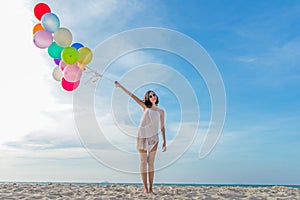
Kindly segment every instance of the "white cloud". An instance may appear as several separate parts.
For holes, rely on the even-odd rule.
[[[255,62],[257,59],[256,57],[252,56],[237,56],[235,59],[240,62],[249,63]]]
[[[5,123],[1,123],[0,132],[1,132],[0,137],[2,141],[7,138],[12,139],[25,134],[33,129],[40,121],[40,110],[49,104],[53,99],[48,92],[50,87],[46,82],[47,76],[51,76],[51,71],[45,63],[43,56],[42,50],[35,47],[32,41],[33,41],[32,29],[34,25],[30,19],[30,15],[24,6],[24,2],[15,1],[11,1],[1,8],[1,13],[5,13],[5,16],[1,16],[1,23],[3,27],[10,27],[8,31],[2,31],[1,36],[3,38],[2,43],[2,49],[6,49],[2,61],[2,76],[0,80],[0,85],[2,94],[0,107],[1,111],[1,119],[5,119]],[[5,12],[8,10],[18,10],[18,12]]]

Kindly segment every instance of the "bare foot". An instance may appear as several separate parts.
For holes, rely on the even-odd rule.
[[[144,192],[142,193],[147,194],[148,193],[148,189],[146,188],[144,188]]]
[[[151,190],[150,189],[149,193],[155,195],[157,195],[157,193],[155,193]]]

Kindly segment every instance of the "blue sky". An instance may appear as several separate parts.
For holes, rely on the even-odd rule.
[[[60,18],[62,26],[71,29],[75,41],[81,42],[95,51],[100,43],[114,35],[134,28],[153,27],[167,28],[184,34],[193,39],[202,46],[214,61],[222,77],[226,93],[226,119],[220,139],[209,155],[202,159],[198,158],[199,149],[203,141],[204,133],[210,121],[210,97],[202,77],[196,74],[191,65],[177,55],[157,50],[146,50],[129,53],[116,60],[106,72],[110,78],[120,80],[130,69],[137,79],[142,81],[146,74],[139,74],[138,68],[148,63],[158,63],[172,68],[188,79],[195,93],[200,110],[200,123],[196,138],[188,150],[176,161],[156,173],[155,182],[184,183],[231,183],[254,184],[300,184],[299,162],[300,144],[299,126],[300,68],[300,5],[299,1],[218,1],[137,1],[85,1],[81,3],[68,0],[62,1],[45,1]],[[4,121],[0,127],[0,172],[0,181],[63,181],[96,182],[106,181],[117,182],[140,182],[139,174],[130,174],[114,170],[100,163],[88,153],[82,144],[73,117],[73,93],[64,92],[51,75],[54,64],[45,51],[35,47],[32,42],[32,28],[37,21],[33,14],[34,1],[7,1],[7,6],[1,8],[1,24],[8,29],[1,32],[3,49],[5,49],[1,82],[1,117]],[[95,110],[98,122],[111,142],[124,151],[134,151],[134,141],[127,138],[120,139],[116,127],[111,118],[108,103],[128,103],[129,111],[118,107],[119,123],[125,127],[133,128],[138,122],[141,112],[132,101],[117,101],[126,98],[120,91],[115,91],[110,81],[104,80],[96,84],[95,97]],[[167,154],[158,154],[157,165],[172,156],[172,143],[184,146],[186,141],[176,138],[176,131],[180,124],[180,106],[189,105],[187,98],[173,101],[177,94],[171,89],[176,87],[176,83],[163,72],[148,78],[157,81],[164,78],[166,86],[151,84],[137,88],[128,80],[123,84],[135,90],[141,98],[147,88],[155,88],[162,99],[160,104],[167,112],[166,124],[170,150]],[[114,154],[103,141],[99,141],[100,153],[111,158]],[[195,128],[194,121],[186,121],[182,123],[187,130]],[[111,162],[126,166],[133,165],[122,159],[118,160],[114,158]],[[193,110],[194,103],[185,107],[188,111]],[[88,86],[95,83],[80,84],[81,88]],[[85,73],[84,75],[87,80],[91,74]],[[19,12],[7,12],[12,9]],[[93,69],[99,69],[94,64]]]

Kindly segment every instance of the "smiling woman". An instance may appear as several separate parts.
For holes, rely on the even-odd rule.
[[[160,108],[158,106],[159,101],[158,97],[154,91],[150,90],[146,92],[143,100],[141,100],[128,90],[116,80],[115,85],[120,88],[134,100],[144,110],[138,132],[137,141],[137,149],[140,155],[140,171],[144,188],[144,193],[153,193],[152,187],[154,179],[154,164],[156,153],[158,147],[159,137],[158,135],[159,131],[162,133],[162,140],[163,138],[162,149],[164,153],[166,150],[166,141],[164,120],[165,116],[164,111]],[[149,180],[149,185],[147,184]]]

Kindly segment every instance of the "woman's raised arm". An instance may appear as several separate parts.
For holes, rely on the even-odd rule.
[[[129,91],[122,85],[117,81],[115,81],[115,86],[120,88],[134,100],[144,109],[145,109],[147,108],[143,101],[141,100],[132,93]]]

